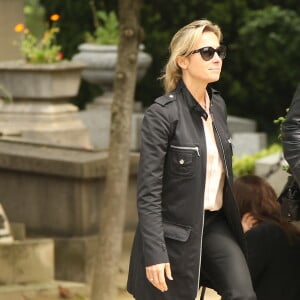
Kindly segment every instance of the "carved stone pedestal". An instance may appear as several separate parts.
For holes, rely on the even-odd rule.
[[[41,103],[26,102],[22,103],[3,103],[0,106],[0,132],[4,135],[12,135],[14,139],[26,142],[42,143],[83,148],[92,148],[87,127],[84,124],[79,117],[78,108],[72,104],[66,103],[57,104],[49,103]]]

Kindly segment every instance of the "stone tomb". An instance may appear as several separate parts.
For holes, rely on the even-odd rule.
[[[53,238],[55,242],[55,279],[73,281],[86,282],[90,279],[96,245],[96,237],[98,230],[98,212],[103,195],[106,165],[107,152],[61,147],[48,146],[40,144],[32,144],[0,139],[0,186],[2,202],[8,217],[13,222],[24,223],[29,237],[41,236],[45,238]],[[137,224],[136,201],[135,197],[136,191],[136,176],[139,153],[131,153],[130,162],[130,175],[127,202],[127,212],[125,230],[133,230]]]

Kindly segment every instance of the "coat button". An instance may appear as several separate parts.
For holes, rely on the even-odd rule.
[[[185,161],[183,160],[185,159],[180,159],[179,162],[179,164],[183,165]]]

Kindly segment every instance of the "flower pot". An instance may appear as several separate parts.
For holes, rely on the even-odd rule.
[[[80,85],[81,77],[81,73],[84,67],[84,63],[65,61],[49,64],[30,64],[20,61],[9,61],[7,62],[0,62],[0,94],[11,95],[12,103],[0,103],[0,131],[4,137],[9,132],[13,132],[13,138],[27,142],[51,144],[84,148],[92,148],[90,141],[88,130],[78,115],[79,109],[68,101],[70,97],[76,96]]]
[[[78,48],[80,53],[73,55],[72,61],[78,61],[87,64],[82,73],[82,78],[88,82],[99,85],[107,91],[111,91],[112,89],[115,75],[115,71],[117,59],[118,51],[117,45],[107,45],[85,44],[81,44]],[[141,45],[138,55],[137,64],[137,79],[140,80],[145,74],[148,68],[152,61],[151,56],[147,53],[143,51],[144,47],[145,46]]]
[[[65,61],[49,64],[31,64],[20,61],[9,61],[5,62],[0,62],[0,82],[1,86],[6,92],[10,94],[15,102],[20,101],[34,101],[38,100],[43,101],[62,101],[66,102],[69,98],[77,95],[81,79],[81,73],[85,65],[83,63],[72,61]]]

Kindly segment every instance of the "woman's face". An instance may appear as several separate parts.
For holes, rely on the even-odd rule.
[[[184,81],[195,82],[193,81],[200,82],[206,84],[217,81],[219,80],[222,67],[222,60],[215,51],[212,58],[206,61],[202,58],[200,53],[198,52],[190,55],[186,57],[182,57],[178,59],[178,63],[182,69],[183,79]],[[194,50],[196,50],[205,47],[211,47],[215,49],[219,47],[220,45],[218,37],[212,32],[204,32],[201,37],[197,46]]]

